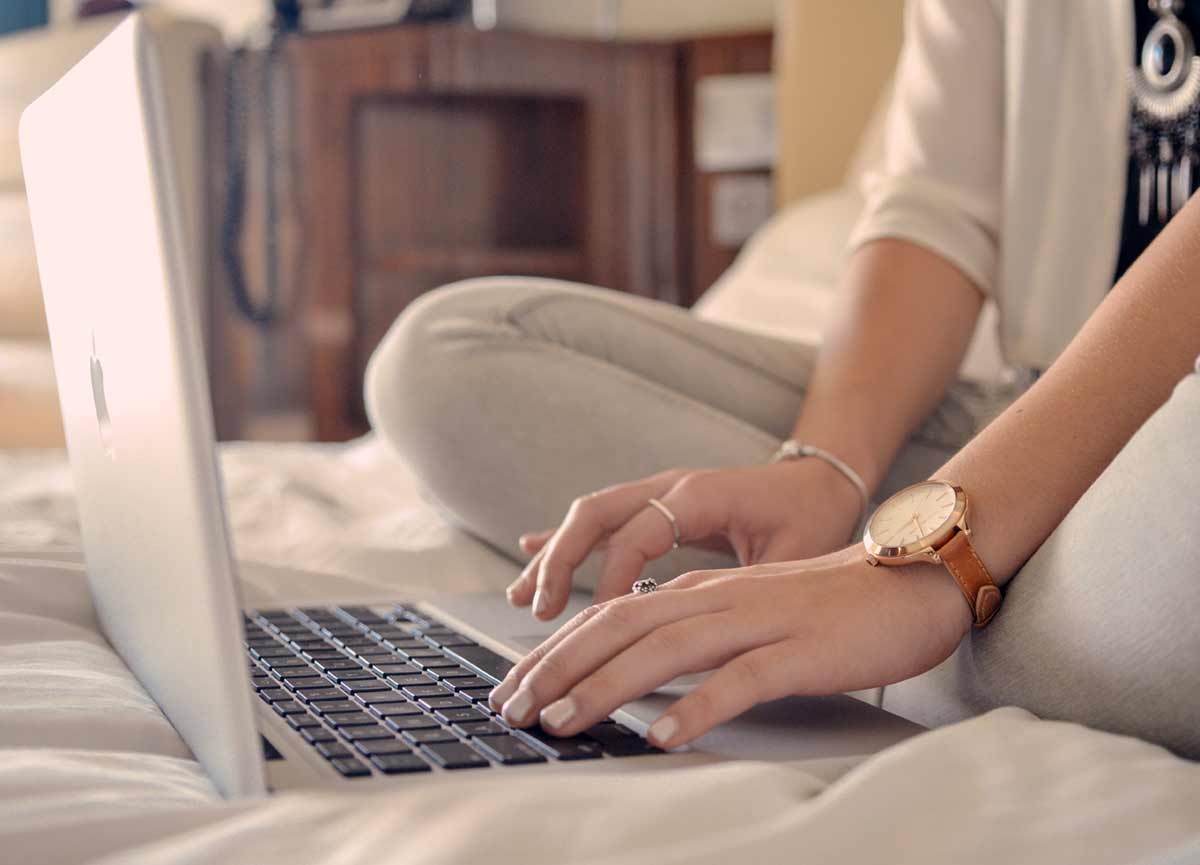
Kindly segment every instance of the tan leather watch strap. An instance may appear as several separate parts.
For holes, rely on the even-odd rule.
[[[992,577],[972,546],[966,532],[958,531],[936,551],[960,587],[973,613],[975,627],[981,628],[989,622],[1000,607],[1002,596]]]

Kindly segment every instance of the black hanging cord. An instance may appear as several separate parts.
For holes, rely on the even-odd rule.
[[[262,62],[258,93],[262,96],[265,146],[265,278],[264,297],[258,301],[252,296],[247,284],[240,247],[244,225],[248,139],[248,119],[251,96],[248,71],[251,58],[246,48],[240,47],[231,51],[226,76],[225,144],[228,185],[221,234],[222,258],[236,308],[251,322],[263,328],[272,325],[280,316],[280,293],[278,235],[278,210],[276,168],[278,158],[277,75],[285,27],[277,17]]]

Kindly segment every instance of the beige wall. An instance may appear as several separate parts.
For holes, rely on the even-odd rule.
[[[838,0],[832,3],[815,0],[779,0],[775,45],[779,147],[776,181],[777,200],[781,204],[842,185],[855,157],[860,154],[861,136],[878,107],[886,85],[891,79],[901,43],[904,0]]]

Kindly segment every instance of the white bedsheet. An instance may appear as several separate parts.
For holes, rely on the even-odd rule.
[[[632,777],[507,779],[502,791],[490,777],[452,778],[406,791],[371,796],[294,794],[259,802],[223,803],[160,712],[98,633],[80,561],[69,478],[62,455],[0,455],[0,863],[305,863],[580,862],[599,863],[854,862],[1200,863],[1200,767],[1143,742],[1036,719],[1021,710],[1007,709],[918,737],[864,761],[842,777],[822,766],[735,764]],[[420,587],[475,589],[504,586],[514,566],[453,529],[420,503],[407,473],[368,439],[346,447],[235,445],[223,450],[237,549],[243,558],[331,572],[326,577],[258,566],[243,574],[251,602],[281,593],[315,599]]]

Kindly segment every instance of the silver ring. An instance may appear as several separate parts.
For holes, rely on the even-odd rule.
[[[657,590],[659,586],[656,580],[652,578],[647,578],[636,581],[632,586],[632,593],[637,594],[646,594],[651,593]]]
[[[670,523],[673,535],[673,549],[679,549],[681,538],[678,523],[676,517],[668,507],[659,500],[651,497],[648,501],[648,505],[656,510],[666,518]]]

